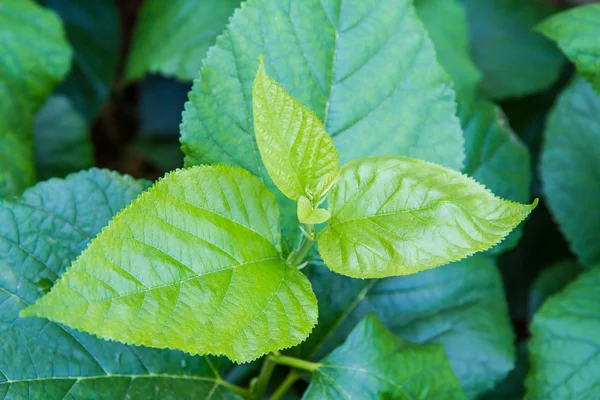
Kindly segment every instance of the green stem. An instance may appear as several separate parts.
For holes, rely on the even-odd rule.
[[[297,267],[302,263],[312,247],[315,241],[314,225],[308,225],[304,225],[305,234],[303,231],[298,247],[292,252],[288,258],[288,262],[293,266]]]
[[[274,362],[281,365],[285,365],[290,367],[305,370],[310,372],[314,372],[318,368],[319,368],[321,364],[315,363],[300,359],[283,355],[279,355],[275,354],[270,356]]]
[[[235,385],[231,384],[228,382],[221,379],[217,379],[218,383],[222,386],[235,393],[245,399],[254,399],[254,395],[251,390]]]
[[[301,375],[294,370],[291,370],[284,380],[276,390],[272,396],[270,400],[277,400],[281,399],[294,383],[299,379]]]
[[[270,356],[266,356],[264,360],[262,365],[261,370],[255,383],[252,390],[256,399],[261,399],[263,395],[266,390],[268,383],[275,368],[276,364]]]

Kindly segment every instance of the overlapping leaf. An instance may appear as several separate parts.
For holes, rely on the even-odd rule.
[[[484,76],[482,87],[487,94],[496,99],[511,97],[518,97],[542,91],[552,85],[560,75],[564,60],[561,54],[550,41],[532,30],[534,26],[553,12],[552,8],[542,2],[536,1],[508,0],[462,0],[466,7],[470,27],[472,54],[475,63]]]
[[[172,0],[168,1],[160,0],[146,0],[143,5],[136,28],[131,51],[126,68],[126,78],[130,80],[137,79],[149,72],[173,76],[179,79],[189,81],[196,78],[207,49],[214,44],[215,39],[223,30],[228,19],[235,9],[240,4],[240,0]]]
[[[598,180],[600,152],[600,99],[589,83],[579,76],[560,96],[548,120],[541,162],[541,173],[544,185],[544,189],[550,210],[582,263],[588,266],[600,261],[600,247],[597,242],[600,235],[600,210],[597,200],[600,196],[600,184]]]
[[[21,312],[22,316],[41,316],[96,335],[102,338],[151,347],[180,349],[193,354],[223,354],[238,362],[246,362],[272,351],[296,345],[308,336],[317,320],[316,300],[306,276],[283,260],[280,251],[279,213],[274,198],[267,188],[247,172],[237,168],[205,166],[176,171],[160,181],[116,217],[90,245],[48,294],[32,306]]]
[[[332,139],[325,130],[323,125],[314,114],[296,101],[276,82],[268,76],[261,58],[259,69],[255,79],[252,94],[254,125],[257,144],[265,167],[276,186],[290,199],[297,200],[308,193],[315,193],[319,182],[327,175],[335,172],[338,168],[338,155]]]
[[[451,399],[462,399],[466,398],[449,365],[443,346],[434,344],[426,345],[416,345],[401,339],[390,332],[384,327],[375,314],[371,314],[358,324],[350,334],[345,343],[320,362],[318,367],[313,373],[312,380],[302,399],[350,399],[354,398],[369,399],[380,399],[384,398],[413,400],[438,398]]]
[[[363,158],[344,165],[337,184],[333,188],[328,201],[331,215],[328,225],[320,234],[318,241],[320,253],[327,266],[336,272],[353,277],[370,278],[410,274],[459,260],[476,252],[486,250],[499,242],[530,213],[536,204],[522,205],[497,198],[484,187],[468,177],[457,172],[431,163],[402,156],[380,157]]]
[[[437,57],[440,63],[448,73],[453,81],[459,98],[463,101],[469,102],[476,96],[479,83],[483,76],[472,61],[470,54],[469,27],[467,23],[465,5],[459,0],[416,0],[415,4],[419,17],[423,22],[435,46]]]
[[[532,326],[532,338],[530,344],[530,356],[531,368],[526,382],[527,392],[526,399],[533,400],[595,399],[600,391],[600,338],[597,334],[600,330],[600,269],[596,268],[584,274],[557,295],[551,297],[536,314]]]
[[[64,95],[53,95],[48,100],[39,110],[34,120],[34,136],[35,158],[38,178],[42,180],[52,177],[63,177],[70,173],[91,167],[94,162],[92,144],[86,121],[74,108],[69,99]]]
[[[30,0],[21,1],[3,1],[0,5],[0,151],[4,156],[0,161],[0,196],[19,194],[29,185],[33,183],[35,174],[33,163],[32,134],[31,132],[33,115],[56,85],[67,73],[70,61],[71,51],[66,41],[62,25],[57,16]]]
[[[304,269],[309,277],[319,300],[319,323],[307,341],[297,349],[297,356],[318,361],[344,342],[349,331],[370,312],[376,312],[383,322],[390,330],[404,339],[416,343],[439,343],[444,345],[453,370],[469,398],[475,398],[490,389],[514,367],[514,340],[500,275],[493,261],[482,255],[476,255],[462,261],[414,275],[374,280],[357,280],[331,272],[322,262],[313,261]]]
[[[555,41],[560,48],[575,64],[579,72],[591,82],[596,91],[600,94],[600,42],[598,38],[600,34],[600,4],[589,4],[552,16],[537,26],[536,30]]]
[[[406,154],[458,169],[463,159],[463,139],[455,111],[454,93],[449,79],[437,62],[433,47],[409,0],[291,0],[256,0],[246,4],[234,14],[226,31],[209,52],[198,79],[195,83],[184,113],[181,138],[187,165],[218,162],[243,167],[264,180],[274,190],[261,161],[253,130],[252,105],[252,88],[260,53],[264,56],[266,69],[298,102],[313,112],[324,124],[326,130],[334,139],[341,162],[372,154]],[[281,201],[284,233],[291,241],[296,233],[295,204],[286,199]]]
[[[125,206],[147,187],[146,183],[110,172],[93,169],[70,176],[65,180],[54,180],[42,183],[26,191],[21,199],[0,201],[0,372],[0,397],[7,400],[30,398],[84,398],[93,393],[100,398],[136,399],[165,398],[189,399],[208,396],[212,391],[215,398],[235,398],[234,394],[221,385],[216,371],[224,366],[217,361],[176,351],[139,348],[102,340],[48,321],[36,318],[19,318],[19,312],[44,294],[52,284],[118,210]]]
[[[582,270],[582,266],[572,260],[565,260],[555,264],[542,271],[531,286],[528,308],[529,316],[531,319],[537,311],[549,297],[557,293],[577,277]]]

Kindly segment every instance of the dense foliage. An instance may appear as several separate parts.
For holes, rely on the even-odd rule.
[[[600,156],[600,4],[557,7],[541,0],[143,0],[137,12],[134,1],[0,0],[0,399],[263,399],[594,399],[600,397],[600,225],[598,163]]]

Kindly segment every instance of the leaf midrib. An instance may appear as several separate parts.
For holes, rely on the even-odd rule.
[[[69,303],[69,306],[76,306],[88,304],[101,303],[101,302],[117,300],[123,298],[153,291],[177,285],[183,284],[183,283],[209,275],[219,273],[233,269],[263,262],[279,260],[285,263],[282,257],[269,257],[263,259],[250,261],[245,263],[237,264],[216,270],[210,271],[167,284],[158,286],[148,287],[146,289],[117,296],[101,298],[85,302],[73,302]],[[37,305],[33,306],[37,308]]]

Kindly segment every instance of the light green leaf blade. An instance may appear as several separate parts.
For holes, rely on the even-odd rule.
[[[483,91],[494,99],[523,96],[541,91],[549,87],[559,78],[564,62],[564,58],[551,42],[538,33],[531,31],[534,26],[553,12],[552,8],[542,2],[517,0],[462,0],[466,7],[471,37],[471,54],[476,65],[483,74],[484,78],[482,86]]]
[[[469,31],[464,4],[459,0],[416,0],[415,4],[418,14],[429,34],[435,46],[438,60],[453,80],[458,97],[464,101],[475,97],[482,75],[471,59],[470,52]]]
[[[119,11],[114,0],[75,1],[67,0],[40,0],[41,4],[54,10],[60,17],[64,24],[69,41],[73,47],[74,53],[73,65],[69,75],[59,88],[59,92],[67,95],[79,113],[84,116],[90,125],[101,109],[102,105],[107,99],[116,76],[121,54],[121,24]]]
[[[570,260],[566,260],[557,263],[542,271],[532,284],[529,299],[528,309],[530,320],[548,298],[562,289],[579,275],[583,268],[576,261]]]
[[[247,172],[237,168],[204,166],[173,172],[159,182],[113,219],[76,261],[49,293],[34,305],[21,312],[22,316],[41,316],[96,335],[102,338],[151,347],[180,349],[192,354],[223,354],[237,362],[251,361],[268,352],[296,345],[306,338],[316,323],[317,316],[316,301],[309,282],[301,272],[285,263],[280,252],[279,214],[275,200],[266,187]]]
[[[543,187],[549,207],[560,228],[569,242],[573,251],[584,265],[590,265],[600,262],[600,246],[597,241],[600,236],[600,209],[597,202],[600,197],[600,184],[598,180],[600,153],[600,99],[589,83],[579,76],[561,94],[548,119],[541,159],[541,172]]]
[[[318,239],[319,251],[326,265],[334,271],[351,277],[370,278],[411,274],[459,260],[476,252],[486,250],[498,243],[528,215],[538,202],[527,206],[495,197],[488,189],[461,173],[427,162],[400,156],[380,157],[361,159],[345,164],[342,168],[339,180],[332,190],[328,202],[331,215],[328,225],[320,234]]]
[[[372,280],[359,280],[346,277],[332,272],[319,260],[313,260],[304,270],[309,277],[318,299],[319,309],[319,323],[307,341],[297,348],[296,356],[318,361],[344,342],[347,335],[361,319],[371,312],[376,312],[386,326],[403,339],[416,343],[438,343],[444,346],[453,370],[469,398],[477,398],[505,377],[514,365],[515,353],[514,340],[501,277],[496,266],[492,260],[482,255],[476,255],[462,261],[414,275]]]
[[[600,40],[600,4],[590,4],[572,9],[552,16],[537,26],[536,30],[556,42],[560,49],[565,53],[568,58],[574,62],[580,74],[589,80],[597,93],[600,93]]]
[[[234,398],[233,394],[217,383],[215,371],[224,369],[218,360],[192,356],[176,351],[139,348],[101,340],[43,319],[18,317],[18,312],[44,295],[44,288],[52,284],[118,210],[124,207],[146,189],[147,184],[113,172],[94,169],[71,175],[64,180],[53,180],[41,183],[26,191],[20,199],[0,200],[0,331],[0,397],[7,400],[58,398],[86,398],[92,393],[100,399],[126,399],[128,394],[136,399],[173,398],[183,399],[204,398],[214,389],[215,398]]]
[[[70,64],[71,51],[66,41],[62,25],[56,15],[29,0],[21,1],[3,1],[0,5],[0,153],[3,157],[0,161],[0,197],[19,194],[28,186],[34,182],[35,173],[33,163],[32,132],[32,118],[37,109],[67,72]]]
[[[267,74],[261,57],[258,71],[254,82],[252,95],[254,126],[257,144],[265,167],[274,183],[282,193],[292,200],[297,200],[303,195],[316,192],[318,184],[325,176],[338,170],[339,159],[332,138],[327,134],[321,121],[309,110],[301,105]]]
[[[530,356],[531,368],[526,381],[527,392],[526,399],[560,400],[571,399],[595,399],[600,391],[600,337],[598,333],[600,329],[600,269],[596,268],[582,275],[562,291],[548,299],[534,317],[530,347]]]
[[[313,112],[324,124],[326,131],[333,137],[341,163],[371,154],[402,154],[424,159],[458,169],[464,157],[462,133],[456,116],[455,95],[448,77],[436,61],[434,48],[414,9],[410,0],[256,0],[244,4],[233,16],[227,29],[207,55],[198,80],[194,84],[183,117],[181,142],[188,166],[206,163],[220,163],[243,167],[262,179],[273,190],[277,190],[269,178],[260,157],[253,130],[252,105],[252,89],[260,53],[264,56],[267,72],[301,104]],[[282,197],[279,202],[282,212],[282,227],[287,240],[292,244],[298,231],[294,203]]]
[[[216,38],[224,29],[228,19],[236,7],[240,6],[240,0],[205,0],[201,1],[191,0],[145,0],[135,30],[132,47],[127,63],[125,75],[127,80],[134,80],[142,77],[148,72],[161,74],[176,77],[181,80],[190,81],[197,76],[208,48],[214,44]]]
[[[52,95],[38,112],[34,121],[34,138],[35,156],[38,178],[42,180],[52,177],[63,177],[70,173],[91,167],[94,163],[92,144],[86,121],[74,108],[70,100],[64,95]]]
[[[309,199],[303,196],[298,199],[298,208],[297,212],[298,218],[300,223],[306,224],[310,224],[314,225],[323,223],[327,221],[330,217],[330,213],[326,209],[318,208],[313,208],[313,206]]]
[[[462,172],[468,175],[488,188],[499,197],[521,203],[529,202],[532,177],[530,154],[528,149],[510,127],[507,119],[499,107],[488,101],[480,99],[469,103],[459,102],[459,116],[464,131],[466,159]],[[518,226],[505,240],[490,250],[491,254],[500,254],[515,246],[521,237],[522,226]]]
[[[332,399],[343,398],[380,399],[384,398],[395,399],[429,399],[433,398],[456,399],[466,399],[461,387],[453,373],[448,362],[443,346],[434,344],[426,345],[419,345],[408,342],[394,335],[385,328],[375,314],[370,314],[354,328],[343,345],[335,350],[319,363],[319,367],[314,371],[310,384],[302,399]]]

